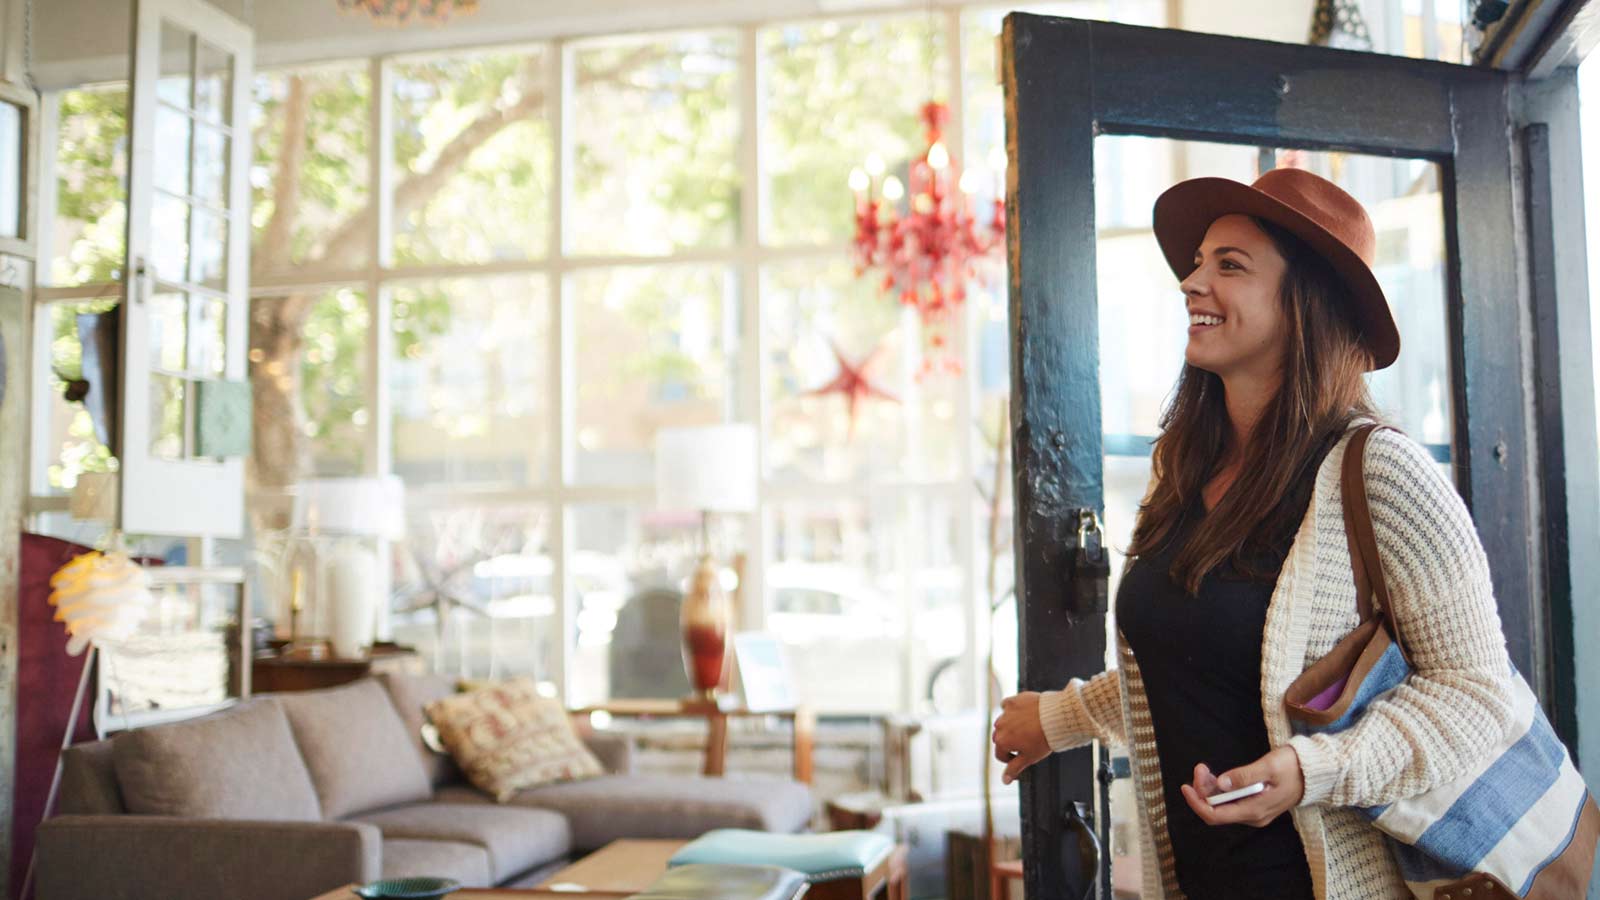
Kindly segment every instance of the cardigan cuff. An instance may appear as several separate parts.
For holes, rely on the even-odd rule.
[[[1298,735],[1290,738],[1289,744],[1296,752],[1302,774],[1304,790],[1299,806],[1308,806],[1326,803],[1343,771],[1342,759],[1331,742],[1321,735],[1310,736]]]
[[[1081,722],[1081,704],[1076,697],[1073,687],[1069,686],[1066,690],[1041,692],[1038,709],[1042,731],[1052,752],[1060,752],[1082,743],[1081,736],[1086,731]]]

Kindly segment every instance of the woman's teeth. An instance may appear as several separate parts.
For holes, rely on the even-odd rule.
[[[1196,314],[1190,316],[1190,325],[1220,325],[1224,320],[1220,317],[1206,315]]]

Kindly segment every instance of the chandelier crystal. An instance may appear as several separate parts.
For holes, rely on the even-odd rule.
[[[978,170],[963,171],[942,139],[950,114],[944,102],[927,102],[921,110],[926,150],[908,163],[908,185],[892,174],[885,176],[883,159],[874,153],[851,174],[849,183],[855,200],[855,234],[852,247],[858,277],[873,269],[882,269],[881,292],[918,311],[926,344],[921,374],[960,372],[961,361],[950,348],[947,331],[950,316],[965,303],[968,282],[982,275],[985,264],[999,262],[1004,242],[1005,214],[1002,185],[1005,157],[997,152],[991,159],[995,191],[986,222],[979,222],[972,197],[981,176]]]

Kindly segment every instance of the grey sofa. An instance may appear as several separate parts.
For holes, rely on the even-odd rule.
[[[443,677],[384,676],[322,691],[260,696],[214,716],[118,734],[113,739],[73,747],[66,753],[59,814],[38,829],[38,900],[113,900],[154,897],[170,900],[306,900],[345,883],[422,874],[448,876],[477,887],[532,885],[569,860],[619,838],[691,838],[715,827],[737,827],[789,832],[806,829],[815,808],[808,786],[783,779],[731,779],[633,775],[627,740],[598,733],[584,736],[609,773],[595,779],[531,789],[500,805],[465,782],[449,759],[429,751],[419,738],[425,704],[452,692],[452,681]]]

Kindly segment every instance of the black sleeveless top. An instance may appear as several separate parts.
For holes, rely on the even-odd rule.
[[[1303,846],[1287,812],[1262,829],[1243,825],[1208,826],[1196,815],[1180,793],[1180,785],[1192,783],[1195,764],[1205,762],[1215,775],[1257,760],[1269,751],[1261,694],[1262,646],[1266,612],[1293,534],[1280,541],[1263,568],[1272,573],[1272,581],[1247,581],[1226,563],[1205,576],[1194,598],[1168,575],[1174,555],[1205,521],[1204,503],[1197,499],[1161,549],[1130,561],[1117,593],[1116,619],[1141,672],[1157,744],[1170,838],[1178,882],[1189,900],[1227,899],[1308,900],[1314,896]],[[1317,467],[1311,464],[1302,480],[1307,482],[1285,499],[1304,514]]]

